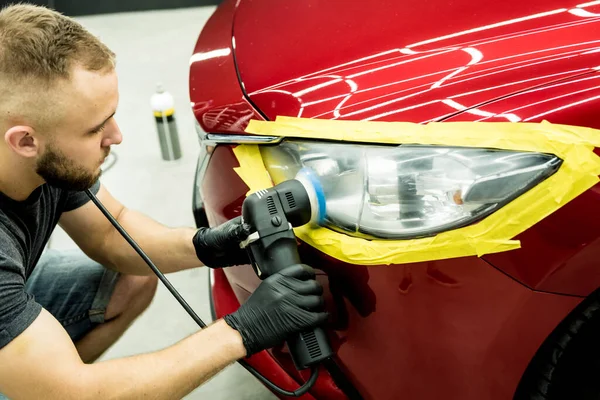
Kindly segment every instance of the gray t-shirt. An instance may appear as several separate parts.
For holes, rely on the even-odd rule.
[[[73,210],[87,203],[89,199],[85,192],[77,192],[64,190],[45,184],[36,189],[26,200],[18,202],[11,199],[0,192],[0,349],[6,345],[25,330],[37,317],[41,311],[41,307],[30,294],[25,292],[25,283],[35,267],[52,232],[57,224],[62,213]],[[101,184],[98,180],[91,189],[92,193],[97,193]]]

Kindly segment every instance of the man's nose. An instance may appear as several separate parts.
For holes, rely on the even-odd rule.
[[[108,147],[112,145],[117,145],[121,143],[123,138],[122,139],[122,134],[118,125],[113,118],[109,123],[109,125],[105,131],[107,136],[103,139],[102,144],[103,147]]]

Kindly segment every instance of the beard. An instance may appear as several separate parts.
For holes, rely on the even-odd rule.
[[[64,190],[83,191],[90,188],[99,178],[101,174],[101,170],[95,171],[90,171],[76,163],[67,157],[58,149],[49,144],[45,152],[38,161],[36,167],[36,172],[50,185]]]

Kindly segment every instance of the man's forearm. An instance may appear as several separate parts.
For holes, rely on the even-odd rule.
[[[169,228],[136,211],[125,209],[118,217],[118,221],[157,266],[165,273],[178,271],[203,265],[198,259],[192,242],[192,238],[196,230],[191,228]],[[107,267],[129,274],[144,275],[151,273],[151,271],[142,259],[120,234],[115,228],[107,237],[104,244],[107,248],[104,252],[106,259],[102,261],[108,264]]]
[[[219,320],[214,324],[168,348],[159,352],[87,365],[82,378],[82,392],[87,393],[83,398],[92,400],[109,398],[126,399],[180,399],[227,366],[246,355],[241,336],[223,321]]]

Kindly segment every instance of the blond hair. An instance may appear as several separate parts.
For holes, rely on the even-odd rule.
[[[40,110],[39,102],[52,92],[58,82],[70,79],[73,67],[77,65],[91,71],[107,72],[113,70],[115,65],[115,55],[109,48],[77,22],[53,10],[44,7],[24,4],[14,4],[0,10],[0,88],[3,93],[0,97],[0,112],[4,120],[8,117],[15,117],[14,113],[21,114],[24,119],[40,123],[43,118],[31,114],[48,113],[48,109]]]

